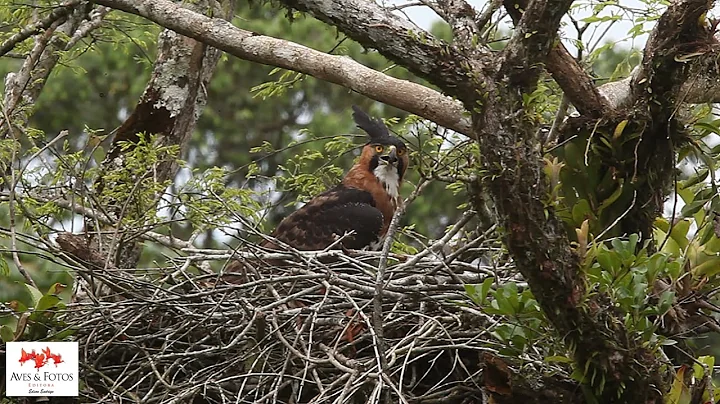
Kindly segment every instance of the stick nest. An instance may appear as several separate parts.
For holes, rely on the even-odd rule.
[[[443,259],[431,254],[408,261],[390,257],[380,289],[382,299],[375,300],[379,253],[300,253],[250,258],[247,252],[240,261],[231,261],[220,274],[198,270],[200,263],[238,257],[241,253],[223,255],[213,251],[199,250],[190,252],[163,269],[131,273],[126,270],[89,270],[79,274],[86,284],[78,302],[70,305],[64,320],[79,331],[82,395],[90,401],[161,403],[207,402],[262,403],[379,402],[442,403],[482,402],[481,356],[490,349],[482,334],[492,319],[477,309],[464,290],[464,283],[480,283],[493,272],[477,263]],[[380,312],[374,302],[382,302]]]

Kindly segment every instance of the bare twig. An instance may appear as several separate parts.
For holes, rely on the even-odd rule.
[[[55,9],[43,19],[25,27],[19,32],[13,35],[0,45],[0,57],[3,56],[14,48],[18,44],[34,35],[39,33],[48,28],[57,21],[63,19],[73,11],[74,7],[80,3],[80,0],[70,0]]]
[[[64,50],[70,50],[80,41],[88,36],[93,31],[101,26],[106,16],[112,9],[105,7],[98,7],[90,13],[88,21],[83,21],[66,45]]]

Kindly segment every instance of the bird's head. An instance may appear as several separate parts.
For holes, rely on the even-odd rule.
[[[369,141],[363,148],[360,159],[359,165],[373,174],[380,181],[391,196],[396,198],[399,194],[399,189],[409,163],[407,146],[397,137],[390,135],[389,130],[381,120],[371,118],[357,106],[353,106],[353,117],[358,127],[364,130],[370,137]]]

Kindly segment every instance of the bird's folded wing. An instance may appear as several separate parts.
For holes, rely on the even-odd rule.
[[[353,234],[344,238],[342,243],[345,248],[352,249],[361,249],[378,240],[383,224],[383,215],[374,205],[373,199],[369,192],[340,185],[314,198],[304,206],[289,216],[281,223],[273,234],[275,238],[301,250],[319,250],[325,248],[347,233],[353,232]]]

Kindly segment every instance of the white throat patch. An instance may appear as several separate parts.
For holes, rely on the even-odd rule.
[[[380,181],[383,185],[390,196],[393,200],[398,198],[399,194],[400,181],[398,171],[397,173],[397,168],[389,164],[380,163],[374,170],[374,174]]]

